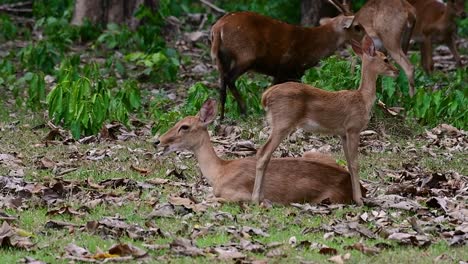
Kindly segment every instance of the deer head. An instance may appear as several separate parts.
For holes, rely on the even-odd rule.
[[[185,150],[194,151],[202,145],[204,140],[209,139],[207,129],[208,125],[215,120],[217,111],[217,102],[213,99],[208,99],[203,105],[196,116],[188,116],[178,122],[155,142],[153,146],[165,148],[164,149],[163,155],[176,151]]]
[[[396,67],[392,65],[385,54],[376,50],[373,40],[367,34],[362,41],[362,45],[355,41],[352,42],[352,47],[355,53],[362,59],[363,63],[367,62],[370,66],[369,68],[377,73],[377,74],[392,77],[397,77],[400,71]]]
[[[322,18],[320,21],[320,25],[333,25],[337,32],[344,32],[344,39],[353,40],[358,41],[362,39],[365,34],[364,28],[355,20],[355,16],[351,15],[350,16],[344,15],[340,15],[333,18]]]

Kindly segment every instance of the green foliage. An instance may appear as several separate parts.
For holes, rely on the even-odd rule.
[[[122,26],[113,23],[109,23],[104,31],[97,39],[97,43],[105,46],[109,49],[128,49],[134,45],[132,37],[132,32],[126,26]]]
[[[300,21],[300,0],[277,0],[273,1],[263,0],[243,0],[235,1],[223,0],[219,0],[214,2],[225,10],[232,11],[245,11],[247,10],[252,11],[275,18],[289,23],[298,24]]]
[[[0,59],[0,87],[4,86],[5,87],[10,88],[12,83],[16,81],[15,69],[13,64],[10,60],[6,59]]]
[[[155,124],[153,127],[153,133],[164,132],[180,119],[181,116],[195,115],[199,110],[205,101],[209,98],[219,98],[219,91],[212,89],[200,82],[198,82],[189,88],[187,98],[185,104],[179,108],[171,106],[171,102],[164,93],[160,93],[152,100],[151,111],[151,117],[155,120]],[[257,80],[255,81],[245,77],[242,77],[237,80],[236,85],[242,95],[248,107],[249,115],[259,116],[263,114],[261,106],[261,95],[263,91],[268,84],[267,80]],[[229,92],[226,102],[226,116],[237,119],[241,118],[238,109],[237,103],[232,95]]]
[[[466,19],[459,19],[457,20],[458,30],[458,35],[461,37],[468,37],[468,18],[464,18]]]
[[[28,85],[28,95],[27,106],[32,110],[36,111],[42,109],[45,102],[46,96],[44,74],[39,72],[40,73],[34,73],[28,72],[23,78],[27,81]]]
[[[164,50],[150,54],[140,52],[136,52],[128,54],[125,58],[128,61],[136,63],[136,65],[142,66],[144,69],[141,73],[149,77],[150,81],[154,82],[159,83],[166,81],[175,81],[177,76],[178,69],[180,64],[176,50],[170,49],[166,49]]]
[[[141,104],[140,94],[136,83],[132,81],[127,81],[122,84],[122,89],[115,93],[112,89],[117,86],[114,78],[102,79],[98,64],[87,65],[81,70],[70,63],[65,61],[60,70],[61,75],[55,88],[51,91],[47,97],[47,101],[49,110],[49,114],[55,123],[63,123],[64,126],[71,129],[74,138],[78,138],[82,135],[88,135],[95,134],[102,128],[103,122],[110,119],[115,120],[128,124],[128,114],[133,111],[139,108]]]
[[[53,16],[54,17],[61,17],[65,14],[70,19],[73,9],[75,0],[34,0],[33,3],[33,13],[34,17],[38,18],[49,17]]]
[[[30,44],[20,50],[18,54],[23,67],[29,71],[34,72],[41,71],[48,74],[52,73],[54,66],[61,60],[62,54],[61,49],[57,47],[54,43],[43,40],[38,42]]]
[[[351,67],[351,62],[347,60],[340,59],[336,56],[332,56],[321,61],[320,67],[314,67],[308,70],[302,78],[302,82],[306,83],[319,88],[331,91],[336,91],[346,89],[354,89],[358,87],[360,83],[360,77],[361,67],[359,63],[356,63],[355,72],[353,75]]]
[[[468,80],[468,72],[465,70],[459,70],[449,76],[443,75],[433,76],[446,84],[444,86],[438,89],[434,90],[430,87],[426,89],[422,84],[419,88],[414,99],[410,99],[408,104],[409,112],[408,110],[409,115],[416,118],[425,125],[434,126],[442,122],[445,123],[449,123],[459,128],[466,130],[468,127],[468,108],[466,107],[468,104]]]
[[[0,41],[5,41],[12,40],[16,38],[18,32],[18,28],[17,27],[11,20],[9,16],[2,14],[0,14]]]

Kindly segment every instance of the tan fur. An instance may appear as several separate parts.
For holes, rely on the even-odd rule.
[[[227,14],[218,20],[211,28],[211,56],[216,62],[220,76],[220,88],[221,120],[224,116],[224,108],[226,97],[226,87],[232,92],[239,106],[241,112],[245,113],[246,107],[235,85],[236,79],[247,71],[251,70],[274,77],[274,84],[290,80],[297,80],[304,74],[305,70],[317,64],[321,59],[334,53],[336,49],[349,40],[353,39],[360,40],[363,35],[362,27],[353,22],[354,17],[337,16],[324,25],[310,28],[288,24],[281,21],[252,12],[237,12]]]
[[[329,92],[301,83],[289,82],[273,86],[263,93],[262,104],[266,110],[272,130],[270,136],[265,144],[257,153],[257,163],[256,180],[252,199],[258,203],[262,198],[262,192],[263,180],[269,178],[264,173],[273,152],[287,135],[299,127],[306,130],[342,136],[343,147],[348,164],[348,168],[352,177],[354,201],[358,204],[362,204],[359,183],[357,155],[359,140],[359,132],[368,125],[371,110],[376,98],[376,82],[378,75],[385,75],[394,77],[398,76],[398,70],[388,62],[384,54],[379,52],[373,53],[374,47],[371,38],[365,37],[362,48],[354,45],[355,52],[361,53],[362,65],[361,84],[358,90],[346,90],[335,92]]]
[[[357,22],[363,26],[367,34],[375,41],[379,40],[390,56],[401,66],[407,77],[409,82],[409,93],[411,97],[415,94],[414,85],[414,67],[409,60],[406,54],[408,48],[410,37],[416,21],[416,10],[405,0],[368,0],[364,5],[355,15]],[[341,4],[336,0],[330,0],[337,5]]]
[[[412,36],[412,38],[415,42],[420,44],[421,56],[421,62],[423,69],[428,73],[433,72],[432,47],[432,43],[441,43],[445,44],[450,48],[458,67],[462,67],[462,61],[456,47],[456,24],[455,20],[456,16],[464,16],[464,0],[450,0],[445,4],[437,0],[409,0],[409,3],[413,5],[416,10],[417,18],[416,24]]]
[[[272,159],[266,172],[267,178],[264,187],[265,198],[273,202],[285,204],[293,202],[305,202],[318,203],[327,199],[334,203],[352,203],[352,191],[349,173],[343,168],[339,166],[328,156],[321,154],[307,154],[306,158],[288,158]],[[194,152],[203,175],[213,188],[215,196],[231,201],[251,201],[255,177],[256,158],[250,158],[231,160],[221,160],[214,151],[206,127],[216,116],[207,111],[211,117],[207,120],[203,118],[207,112],[202,109],[199,115],[194,117],[187,117],[177,123],[170,130],[160,137],[159,146],[171,151],[186,149]],[[209,104],[206,108],[217,107]]]

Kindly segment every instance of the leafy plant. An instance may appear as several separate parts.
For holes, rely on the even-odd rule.
[[[117,24],[113,23],[109,23],[106,28],[103,32],[97,39],[97,43],[105,46],[109,49],[126,49],[131,48],[134,44],[134,39],[132,39],[133,33],[129,30],[127,26],[121,26]]]
[[[152,117],[155,121],[155,125],[153,127],[153,133],[166,131],[171,126],[182,116],[195,115],[203,104],[208,98],[216,98],[220,95],[217,90],[208,87],[202,83],[198,82],[189,88],[187,98],[185,104],[180,107],[173,107],[172,102],[163,93],[159,93],[152,101],[151,109]],[[254,81],[245,77],[242,77],[237,80],[236,85],[243,97],[246,103],[249,107],[249,115],[259,115],[263,114],[261,106],[261,96],[262,92],[268,83],[266,80],[258,80]],[[240,116],[237,103],[232,95],[228,94],[226,102],[226,116],[238,119]]]
[[[41,110],[45,102],[46,96],[44,74],[39,72],[40,73],[35,73],[27,72],[23,78],[27,81],[28,85],[28,94],[27,105],[30,109],[35,110]]]
[[[31,44],[21,49],[18,54],[23,67],[29,71],[34,72],[41,71],[47,74],[52,73],[55,65],[61,60],[62,52],[59,48],[52,43],[47,41],[39,41],[39,42]]]
[[[16,38],[18,31],[18,29],[16,25],[11,21],[10,17],[6,15],[0,14],[0,40],[6,41],[11,40]]]
[[[70,128],[74,138],[78,138],[82,135],[88,135],[95,134],[102,128],[103,122],[110,119],[115,120],[128,124],[128,113],[139,108],[141,103],[140,95],[136,83],[132,81],[127,81],[122,84],[123,89],[117,92],[112,90],[117,84],[113,78],[104,79],[102,78],[97,64],[86,65],[82,70],[66,63],[60,71],[62,73],[56,86],[47,96],[47,101],[49,109],[49,114],[55,123],[63,123],[64,126]]]
[[[429,85],[419,87],[414,99],[408,103],[409,115],[416,118],[422,123],[426,125],[434,126],[442,122],[451,124],[465,130],[468,128],[468,108],[466,107],[468,104],[468,89],[465,88],[468,86],[468,73],[463,70],[459,70],[447,78],[445,75],[437,75],[433,78],[445,78],[444,86],[435,90]]]
[[[136,52],[128,54],[125,59],[138,65],[144,68],[141,74],[148,76],[151,81],[156,82],[171,81],[175,81],[176,79],[179,66],[180,65],[178,55],[176,51],[172,49],[167,49],[150,54],[140,52]]]
[[[10,60],[6,59],[0,59],[0,86],[10,87],[11,84],[15,82],[16,78],[15,69],[13,64]]]
[[[52,16],[55,17],[59,17],[66,16],[67,18],[71,18],[72,11],[74,6],[73,5],[75,1],[73,0],[34,0],[33,3],[33,15],[37,18],[48,17]]]

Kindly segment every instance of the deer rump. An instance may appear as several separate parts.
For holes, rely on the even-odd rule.
[[[267,169],[265,181],[264,198],[274,203],[287,204],[294,202],[301,203],[305,202],[314,203],[319,203],[324,201],[328,201],[332,203],[352,203],[353,199],[350,174],[343,168],[338,165],[331,159],[320,158],[315,156],[308,158],[277,158],[271,160]],[[222,192],[217,193],[215,188],[215,196],[219,196],[228,200],[233,197],[232,193],[242,193],[236,197],[246,197],[246,201],[250,201],[255,179],[256,158],[246,158],[241,160],[231,160],[225,161],[224,169],[231,172],[231,177],[221,178],[217,185],[222,186]],[[365,195],[366,190],[361,184],[361,189]],[[233,170],[237,173],[232,174]]]

